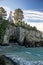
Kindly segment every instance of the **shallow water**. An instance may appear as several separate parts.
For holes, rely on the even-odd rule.
[[[29,65],[29,63],[32,63],[30,65],[35,65],[36,62],[36,65],[42,65],[43,65],[43,48],[42,47],[30,48],[25,48],[24,46],[20,46],[16,45],[14,46],[9,46],[3,47],[5,46],[1,47],[0,45],[0,54],[3,54],[9,57],[13,60],[17,62],[18,62],[23,65],[22,63],[24,63],[25,65]],[[28,64],[26,64],[26,63],[27,63]],[[39,64],[39,63],[40,63],[41,64]]]

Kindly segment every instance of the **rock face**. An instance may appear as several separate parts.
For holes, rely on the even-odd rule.
[[[18,27],[18,31],[19,31],[18,35],[18,39],[20,42],[22,46],[23,44],[23,40],[24,41],[24,43],[27,43],[23,45],[27,45],[31,44],[29,45],[32,46],[30,45],[35,46],[36,43],[40,44],[36,46],[39,46],[41,44],[41,40],[43,42],[42,36],[42,32],[38,31],[30,30],[28,30],[22,27]]]
[[[11,25],[10,24],[9,28],[7,28],[5,33],[4,38],[3,44],[9,44],[10,37],[13,36],[14,36],[15,39],[16,35],[16,27]]]
[[[17,33],[18,39],[18,41],[20,42],[21,46],[23,42],[26,35],[25,36],[25,32],[26,32],[24,28],[20,27],[18,27],[18,33],[17,31],[18,35]]]
[[[12,60],[8,57],[4,56],[6,55],[1,55],[0,58],[0,65],[18,65],[16,62],[12,62],[14,61]]]
[[[11,25],[10,24],[9,29],[7,28],[5,33],[4,38],[3,44],[9,44],[9,39],[10,41],[11,36],[13,36],[13,38],[17,40],[22,46],[24,42],[25,43],[27,43],[23,45],[28,45],[29,47],[29,44],[33,46],[36,46],[34,45],[38,46],[40,46],[40,43],[40,42],[42,42],[41,45],[43,42],[43,36],[42,32],[33,30],[29,30],[20,26],[17,26],[13,25],[15,26]],[[37,44],[35,43],[39,43],[38,45],[36,45]]]

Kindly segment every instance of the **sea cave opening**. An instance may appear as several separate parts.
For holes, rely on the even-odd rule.
[[[16,40],[15,36],[10,36],[9,41],[10,45],[11,43],[14,44],[17,42],[17,38]]]

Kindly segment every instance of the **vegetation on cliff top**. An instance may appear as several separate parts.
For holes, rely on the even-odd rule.
[[[26,25],[28,24],[21,20],[24,18],[23,13],[24,12],[20,9],[16,9],[14,13],[15,25],[18,26],[22,27],[26,29],[31,30],[38,31],[36,27],[35,26],[33,27],[29,25]],[[4,13],[6,13],[5,9],[2,7],[0,7],[0,43],[2,43],[5,32],[7,27],[10,27],[8,26],[9,22],[8,20],[3,19],[3,15],[5,17]]]
[[[0,18],[0,43],[2,43],[3,39],[6,29],[8,26],[8,20],[3,20],[5,19]]]
[[[20,26],[29,30],[33,30],[37,31],[37,28],[35,26],[33,27],[29,25],[26,23],[24,22],[26,21],[22,21],[24,17],[23,12],[22,10],[18,8],[18,10],[17,8],[14,12],[14,16],[15,24],[16,26]]]

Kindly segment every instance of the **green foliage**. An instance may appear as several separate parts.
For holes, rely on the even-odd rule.
[[[18,8],[18,9],[15,10],[14,14],[15,24],[16,26],[20,26],[29,30],[33,30],[37,31],[37,28],[35,26],[33,27],[29,25],[23,21],[22,22],[23,17],[24,19],[23,12],[22,10]],[[20,20],[19,21],[19,19],[20,19]]]
[[[37,29],[34,25],[33,30],[37,30]]]
[[[2,7],[0,7],[0,16],[4,18],[5,18],[6,14],[7,16],[5,9]]]
[[[22,20],[24,18],[23,13],[23,11],[22,10],[18,8],[18,9],[15,10],[14,15],[15,22],[19,21],[17,20]]]
[[[4,8],[2,7],[0,7],[0,13],[3,13],[1,12],[5,13],[6,12]]]
[[[23,21],[16,21],[18,22],[14,24],[17,26],[20,26],[26,29],[31,30],[37,31],[37,28],[35,26],[33,27],[29,25]]]
[[[4,42],[3,41],[3,39],[5,32],[5,31],[8,26],[8,20],[5,20],[1,18],[0,21],[0,43]]]

